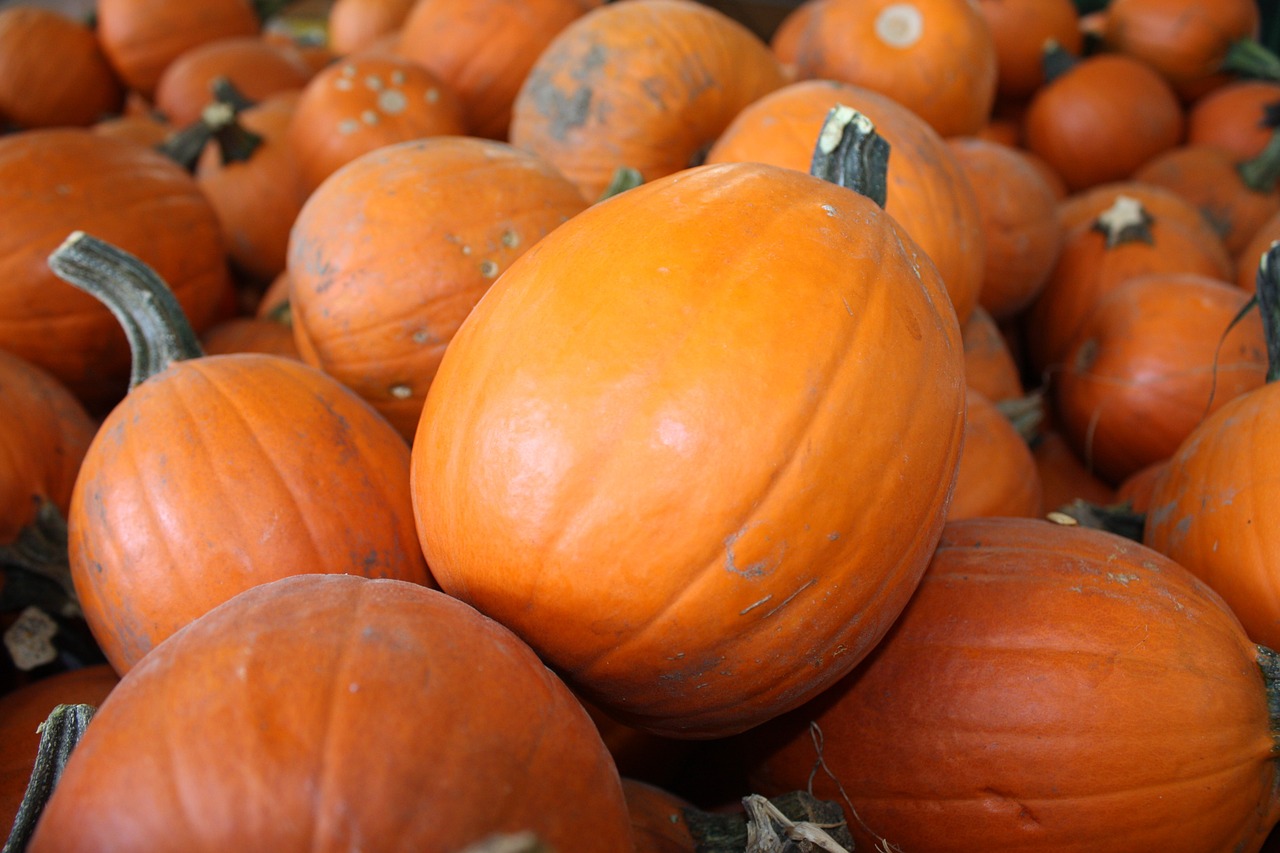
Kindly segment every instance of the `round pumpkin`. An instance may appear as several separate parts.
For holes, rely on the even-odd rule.
[[[1044,513],[1043,488],[1031,451],[1025,438],[1000,408],[980,393],[970,388],[967,395],[964,441],[954,493],[947,515],[948,520],[988,516],[1038,517]]]
[[[164,285],[135,260],[83,235],[75,235],[50,260],[60,274],[109,303],[134,330],[134,386],[98,429],[81,465],[68,514],[68,552],[72,576],[84,616],[110,664],[124,674],[163,639],[208,610],[248,587],[290,575],[321,572],[358,574],[432,583],[415,536],[410,502],[408,446],[389,424],[338,381],[292,358],[252,353],[204,357]]]
[[[417,0],[334,0],[329,7],[327,23],[328,46],[337,56],[345,56],[367,48],[380,39],[398,31]]]
[[[596,204],[562,225],[513,263],[467,318],[449,346],[427,399],[413,446],[413,489],[420,539],[441,587],[514,629],[585,697],[630,725],[673,736],[704,739],[744,730],[812,697],[853,666],[876,644],[909,597],[945,515],[958,462],[964,410],[963,357],[958,325],[935,268],[899,224],[860,192],[793,170],[754,162],[701,166],[652,181]]]
[[[1082,53],[1084,41],[1079,22],[1080,12],[1073,0],[978,0],[977,7],[990,28],[996,51],[997,65],[997,97],[1008,99],[1026,99],[1044,83],[1043,52],[1046,41],[1053,40],[1074,56]]]
[[[258,102],[278,93],[301,90],[314,74],[296,47],[254,35],[223,38],[208,42],[183,53],[168,66],[158,82],[154,98],[155,107],[173,126],[184,127],[199,120],[204,109],[215,97],[210,85],[218,78],[229,80],[250,102]]]
[[[344,382],[383,414],[408,441],[413,437],[425,398],[441,359],[459,325],[500,274],[539,240],[587,206],[577,187],[540,158],[504,143],[471,137],[441,136],[387,146],[356,159],[331,177],[308,198],[294,224],[289,246],[290,302],[295,335],[307,361]]]
[[[620,166],[638,170],[645,179],[653,180],[699,163],[707,148],[743,107],[784,84],[782,69],[764,42],[744,26],[718,10],[692,0],[633,0],[601,6],[573,21],[551,41],[532,66],[514,102],[509,141],[544,158],[579,186],[586,198],[597,199]]]
[[[962,339],[964,348],[966,381],[968,387],[978,391],[991,401],[998,403],[1005,400],[1021,397],[1024,393],[1018,362],[1010,346],[1009,341],[991,316],[981,306],[977,306],[962,327]]]
[[[570,692],[512,632],[438,591],[402,581],[304,574],[248,590],[171,637],[121,680],[99,709],[63,772],[28,848],[37,851],[212,850],[398,849],[449,853],[499,832],[530,831],[557,850],[632,851],[630,821],[617,772],[589,718]]]
[[[949,522],[918,591],[893,629],[864,665],[815,701],[745,737],[740,749],[754,753],[753,787],[766,794],[811,786],[816,796],[845,803],[857,847],[952,853],[1004,850],[1174,851],[1196,853],[1256,850],[1280,815],[1274,740],[1277,723],[1269,701],[1280,673],[1276,653],[1256,647],[1224,600],[1179,565],[1138,543],[1104,532],[1035,520],[1005,518]]]
[[[1225,84],[1196,99],[1187,109],[1187,123],[1186,142],[1191,145],[1211,145],[1225,149],[1241,160],[1251,158],[1261,153],[1273,136],[1273,132],[1280,121],[1280,81],[1272,80],[1242,79]]]

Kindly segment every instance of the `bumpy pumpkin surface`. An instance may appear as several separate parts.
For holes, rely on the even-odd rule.
[[[1200,853],[1257,850],[1277,817],[1275,742],[1263,663],[1274,671],[1275,655],[1255,647],[1223,600],[1179,565],[1146,547],[1111,534],[1028,519],[961,520],[948,524],[930,567],[903,615],[865,664],[814,702],[746,736],[756,756],[755,787],[765,793],[806,786],[820,753],[825,765],[812,776],[815,795],[850,802],[859,816],[848,816],[859,849],[871,849],[884,838],[899,849],[951,853],[979,851],[1174,851]]]
[[[747,728],[804,701],[852,667],[888,628],[918,580],[940,528],[956,473],[965,394],[958,322],[934,267],[897,223],[863,195],[794,170],[758,164],[700,166],[627,191],[576,215],[515,262],[475,308],[451,343],[428,397],[412,451],[415,505],[421,541],[442,587],[514,629],[591,701],[636,726],[683,737],[711,737]]]
[[[30,846],[30,851],[219,850],[400,850],[453,853],[494,833],[531,830],[555,850],[632,851],[629,817],[616,770],[590,719],[564,685],[510,632],[445,594],[407,582],[309,574],[258,587],[220,607],[162,645],[113,689],[72,756]]]

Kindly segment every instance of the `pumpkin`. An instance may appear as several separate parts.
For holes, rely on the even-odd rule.
[[[408,484],[408,448],[398,434],[362,401],[334,379],[291,358],[258,354],[204,356],[163,282],[135,258],[78,232],[49,259],[58,274],[106,302],[128,326],[135,355],[131,391],[103,422],[84,457],[68,513],[68,548],[72,577],[86,621],[110,663],[122,674],[168,635],[241,590],[280,577],[307,572],[340,572],[432,582],[414,536]]]
[[[298,90],[286,90],[235,112],[224,102],[226,123],[204,147],[193,168],[197,183],[210,201],[222,229],[230,263],[251,284],[263,287],[286,269],[289,233],[307,198],[289,140],[290,127],[300,96]]]
[[[0,408],[11,415],[0,420],[0,447],[4,447],[3,462],[0,466],[0,544],[13,542],[22,528],[34,521],[39,503],[45,500],[52,502],[65,517],[81,461],[97,427],[77,399],[50,373],[15,355],[0,349]]]
[[[144,147],[153,148],[160,146],[175,129],[163,119],[153,114],[143,114],[127,115],[121,114],[102,119],[89,127],[92,132],[104,135],[120,137],[136,143]]]
[[[303,90],[295,109],[287,136],[306,194],[313,192],[329,175],[363,154],[386,145],[436,135],[462,135],[466,130],[457,96],[432,73],[410,61],[384,52],[348,57],[318,72]]]
[[[1252,638],[1263,644],[1280,641],[1280,574],[1280,531],[1269,514],[1280,498],[1276,493],[1280,478],[1280,458],[1271,450],[1280,412],[1280,324],[1276,306],[1280,303],[1280,250],[1275,243],[1258,266],[1257,299],[1266,337],[1268,363],[1265,385],[1235,398],[1204,419],[1177,448],[1154,486],[1142,541],[1182,564],[1219,592],[1238,614]]]
[[[301,359],[291,326],[278,320],[261,317],[236,316],[214,325],[201,336],[201,347],[205,354],[213,355],[250,352],[271,354]]]
[[[1115,502],[1127,505],[1133,511],[1144,515],[1149,509],[1155,483],[1163,472],[1168,463],[1167,459],[1158,461],[1138,470],[1124,479],[1117,487],[1115,493]]]
[[[1075,451],[1059,429],[1049,426],[1042,426],[1030,437],[1029,442],[1042,485],[1045,510],[1055,511],[1078,501],[1101,505],[1112,504],[1115,499],[1115,489],[1100,478]]]
[[[723,13],[691,0],[635,0],[601,6],[580,17],[561,30],[535,61],[517,94],[510,127],[510,143],[541,156],[577,184],[586,197],[594,199],[602,193],[619,167],[635,168],[648,181],[700,163],[707,148],[743,107],[784,84],[781,67],[760,37]]]
[[[19,127],[87,126],[120,109],[123,103],[124,91],[91,29],[53,9],[27,5],[0,9],[0,121],[6,120]]]
[[[30,851],[181,849],[233,850],[396,849],[448,853],[500,831],[529,830],[560,851],[584,846],[605,853],[632,851],[631,828],[618,774],[590,720],[569,691],[512,632],[438,591],[403,581],[339,575],[300,575],[247,590],[164,642],[123,678],[97,712],[53,792],[29,847]]]
[[[214,210],[190,174],[161,154],[131,142],[79,129],[62,128],[27,131],[0,137],[0,338],[8,350],[52,373],[96,415],[104,413],[125,393],[130,359],[128,343],[116,320],[98,301],[61,283],[46,266],[47,257],[73,229],[88,229],[139,257],[158,272],[175,292],[191,324],[199,333],[221,317],[233,297],[222,234]]]
[[[1160,204],[1163,209],[1182,208],[1181,215],[1161,214],[1138,198],[1116,188],[1109,208],[1080,225],[1065,225],[1072,215],[1062,215],[1066,230],[1063,245],[1049,278],[1028,310],[1020,318],[1025,330],[1029,360],[1037,372],[1056,372],[1064,367],[1067,351],[1099,298],[1134,276],[1158,273],[1189,273],[1227,280],[1232,275],[1229,258],[1221,242],[1192,204],[1166,190]]]
[[[1211,145],[1189,145],[1177,146],[1150,160],[1132,175],[1135,180],[1166,187],[1196,205],[1222,238],[1227,251],[1234,256],[1242,251],[1256,231],[1272,216],[1280,211],[1280,190],[1276,187],[1280,176],[1280,131],[1273,131],[1272,141],[1263,152],[1249,159],[1239,160],[1226,150]]]
[[[1059,174],[1072,192],[1127,178],[1144,163],[1181,142],[1185,123],[1184,112],[1172,88],[1157,72],[1139,60],[1123,54],[1097,54],[1076,60],[1059,51],[1047,53],[1046,61],[1054,66],[1046,75],[1046,83],[1031,96],[1024,118],[1024,142],[1027,148],[1044,159]]]
[[[1278,673],[1276,653],[1255,646],[1223,599],[1172,560],[1121,536],[1039,520],[1004,518],[949,522],[919,589],[890,633],[865,663],[815,701],[743,738],[740,749],[753,752],[753,786],[765,794],[811,783],[815,796],[845,802],[857,849],[925,850],[935,853],[986,850],[1182,851],[1196,853],[1256,850],[1280,815],[1276,789],[1275,709],[1269,703]]]
[[[423,403],[442,356],[460,324],[493,283],[523,252],[588,205],[575,185],[538,157],[504,143],[471,137],[443,136],[388,146],[358,158],[328,180],[308,198],[293,227],[288,256],[293,327],[305,359],[354,389],[410,440],[416,430]]]
[[[969,388],[977,391],[993,402],[1021,397],[1024,393],[1018,363],[1006,337],[994,320],[981,306],[976,306],[962,327],[962,339],[964,351],[966,382]]]
[[[459,96],[465,125],[478,136],[505,141],[508,137],[514,103],[520,89],[538,57],[561,31],[588,10],[579,0],[472,0],[464,5],[448,0],[421,0],[412,5],[404,21],[396,47],[398,53],[431,71]]]
[[[1186,143],[1193,145],[1213,145],[1227,150],[1240,160],[1249,159],[1261,153],[1271,138],[1280,116],[1280,81],[1270,80],[1242,79],[1225,84],[1203,95],[1187,107]]]
[[[949,140],[949,145],[970,184],[982,192],[975,192],[984,240],[983,280],[978,295],[978,302],[998,321],[1014,317],[1033,301],[1050,274],[1062,243],[1062,228],[1057,216],[1058,200],[1048,180],[1018,149],[974,137],[959,137]]]
[[[1198,0],[1113,0],[1108,4],[1103,38],[1107,48],[1139,59],[1163,75],[1184,99],[1191,100],[1216,88],[1231,79],[1230,73],[1243,69],[1238,63],[1251,53],[1256,58],[1242,67],[1252,70],[1267,69],[1272,77],[1280,64],[1273,57],[1257,56],[1266,53],[1257,42],[1260,25],[1260,12],[1255,0],[1224,0],[1207,4]]]
[[[954,152],[928,124],[902,105],[870,89],[839,82],[811,80],[788,84],[742,109],[707,152],[707,163],[762,162],[808,171],[815,139],[830,109],[838,103],[853,107],[868,117],[891,147],[885,208],[929,255],[941,274],[958,316],[963,324],[979,299],[985,261],[981,213],[976,194]]]
[[[1073,0],[978,0],[977,7],[990,29],[996,50],[997,70],[997,98],[1025,100],[1044,84],[1043,45],[1051,39],[1075,56],[1083,53],[1084,41],[1079,22],[1080,13]]]
[[[1200,275],[1173,273],[1136,276],[1100,297],[1076,333],[1052,385],[1056,421],[1076,451],[1103,479],[1116,486],[1135,471],[1169,457],[1203,418],[1237,396],[1263,384],[1266,371],[1266,351],[1261,326],[1255,315],[1237,321],[1250,296],[1227,282]]]
[[[119,676],[107,664],[96,664],[76,669],[65,670],[26,684],[0,697],[0,823],[10,827],[28,788],[40,741],[39,727],[58,704],[85,704],[97,707],[119,682]]]
[[[865,655],[897,616],[922,571],[951,497],[963,428],[963,359],[958,325],[935,269],[904,229],[862,192],[793,170],[757,162],[700,166],[651,181],[594,205],[560,226],[512,264],[472,311],[450,344],[427,398],[413,446],[413,490],[420,539],[440,586],[516,631],[584,697],[627,724],[674,737],[713,738],[749,728],[820,692]],[[868,191],[885,169],[864,116],[838,109],[815,155],[818,173],[842,163],[834,177]],[[841,154],[866,165],[862,184]]]
[[[948,520],[986,516],[1009,516],[1038,517],[1044,513],[1043,489],[1032,453],[1024,437],[1000,408],[980,393],[970,388],[967,393],[964,441],[954,493],[947,515]]]
[[[1236,272],[1234,280],[1237,286],[1250,293],[1255,292],[1259,264],[1272,243],[1280,239],[1280,212],[1276,212],[1261,225],[1235,259]]]
[[[202,0],[198,3],[173,3],[168,0],[96,0],[97,35],[103,50],[120,79],[131,89],[148,99],[154,98],[157,84],[168,65],[188,50],[219,38],[257,35],[262,27],[254,5],[248,0]]]
[[[183,53],[168,66],[158,81],[154,99],[155,108],[173,125],[181,127],[199,120],[204,109],[215,97],[211,85],[216,79],[225,78],[250,101],[257,102],[277,93],[302,90],[313,75],[313,71],[296,48],[255,35],[223,38],[208,42]]]
[[[828,79],[850,83],[882,93],[918,114],[941,136],[972,135],[985,125],[994,104],[997,80],[997,52],[990,28],[976,5],[968,0],[825,0],[808,14],[792,48],[798,79]]]
[[[685,818],[685,810],[693,805],[678,795],[652,784],[623,775],[621,782],[632,824],[636,843],[636,853],[695,853],[697,845]]]
[[[329,6],[327,24],[328,46],[337,56],[346,56],[368,47],[379,39],[399,30],[417,0],[335,0]]]

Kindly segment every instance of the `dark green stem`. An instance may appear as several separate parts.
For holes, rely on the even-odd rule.
[[[1268,143],[1258,155],[1237,165],[1237,171],[1243,183],[1253,191],[1261,193],[1269,193],[1275,190],[1277,182],[1280,181],[1280,131],[1273,131]]]
[[[1256,278],[1256,297],[1261,317],[1268,354],[1268,369],[1265,381],[1270,382],[1280,379],[1280,241],[1274,241],[1261,258]]]
[[[1078,58],[1064,48],[1060,43],[1053,39],[1047,39],[1044,44],[1042,50],[1041,66],[1045,85],[1060,77],[1072,68],[1079,62]]]
[[[887,199],[887,174],[890,146],[876,131],[871,120],[858,111],[843,105],[837,105],[830,110],[820,132],[811,161],[810,174],[841,186],[852,189],[869,198],[883,209]]]
[[[630,189],[640,186],[644,181],[643,175],[637,169],[627,166],[619,166],[614,172],[608,185],[596,201],[602,201]]]
[[[40,727],[41,736],[33,771],[10,833],[3,849],[3,853],[19,853],[26,849],[38,821],[74,749],[81,739],[95,711],[93,706],[85,704],[71,705],[62,704],[55,707],[47,719]]]
[[[176,131],[156,147],[188,171],[193,171],[203,151],[211,140],[217,142],[223,164],[248,160],[263,142],[262,137],[245,128],[238,120],[239,113],[256,104],[236,88],[228,78],[221,76],[210,82],[212,101],[201,111],[201,117],[190,125]]]
[[[14,542],[0,545],[0,569],[7,571],[17,569],[48,579],[56,583],[71,603],[77,601],[76,593],[72,582],[67,551],[67,530],[66,523],[56,505],[47,499],[40,499],[34,521],[22,530]]]
[[[1280,57],[1255,39],[1241,39],[1231,44],[1220,66],[1221,71],[1257,79],[1280,80]]]
[[[55,274],[98,299],[115,315],[123,327],[132,352],[131,389],[164,370],[174,362],[203,356],[199,342],[174,294],[153,270],[136,257],[112,245],[80,231],[75,231],[48,257],[48,264]]]
[[[1105,236],[1105,244],[1108,249],[1131,242],[1142,242],[1154,245],[1154,238],[1151,229],[1154,219],[1138,200],[1128,196],[1118,195],[1111,207],[1096,218],[1091,227]]]

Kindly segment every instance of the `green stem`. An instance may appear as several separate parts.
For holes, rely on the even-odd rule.
[[[1261,317],[1268,354],[1268,369],[1265,381],[1270,382],[1280,379],[1280,241],[1274,241],[1261,258],[1256,278],[1256,297]]]
[[[1280,57],[1255,39],[1240,39],[1231,44],[1220,66],[1221,71],[1232,73],[1251,78],[1271,80],[1280,80]]]
[[[602,201],[630,189],[640,186],[644,181],[643,175],[637,169],[627,166],[619,166],[614,172],[609,183],[596,201]]]
[[[201,112],[201,117],[190,125],[173,132],[157,148],[188,171],[193,171],[203,151],[212,139],[218,144],[223,164],[248,160],[263,142],[263,137],[245,128],[238,120],[239,113],[256,104],[236,88],[228,78],[221,76],[210,82],[213,99]]]
[[[101,301],[117,318],[123,327],[132,352],[131,389],[164,370],[176,361],[197,358],[203,355],[199,342],[174,294],[153,270],[135,256],[81,231],[75,231],[48,257],[48,264],[55,274]]]
[[[1253,191],[1261,193],[1269,193],[1275,190],[1277,183],[1280,179],[1280,131],[1273,131],[1266,146],[1258,155],[1237,165],[1237,171],[1243,183]]]
[[[1045,85],[1057,79],[1071,69],[1079,62],[1078,58],[1068,51],[1058,42],[1054,39],[1047,39],[1042,47],[1041,64]]]
[[[45,578],[57,584],[70,602],[76,602],[77,598],[71,576],[67,551],[67,526],[57,506],[46,498],[42,498],[39,503],[34,521],[20,532],[17,539],[11,543],[0,545],[0,570],[18,569]]]
[[[810,174],[841,186],[850,188],[869,198],[883,209],[887,199],[887,174],[890,146],[876,131],[871,120],[858,111],[843,105],[837,105],[830,110],[820,132],[811,161]]]
[[[34,767],[27,788],[17,812],[13,826],[2,853],[18,853],[26,849],[38,821],[74,749],[81,739],[95,711],[93,706],[85,704],[72,705],[60,704],[54,708],[47,719],[39,728],[41,735]]]

